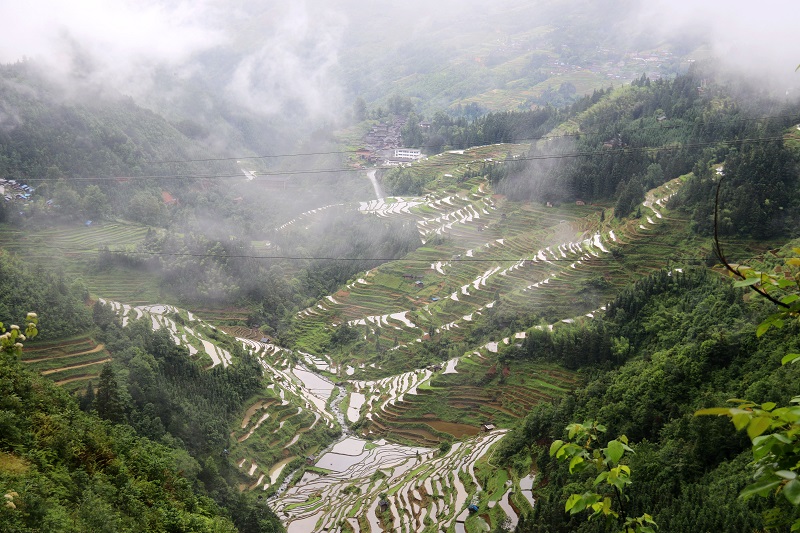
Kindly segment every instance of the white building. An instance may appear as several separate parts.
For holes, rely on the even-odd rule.
[[[422,158],[421,149],[403,148],[398,148],[394,150],[394,159],[405,160],[417,160]]]

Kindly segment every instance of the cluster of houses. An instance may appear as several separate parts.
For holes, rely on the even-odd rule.
[[[20,200],[28,200],[34,191],[34,188],[24,184],[20,184],[14,180],[0,179],[0,194],[4,197],[5,201]]]
[[[397,166],[417,160],[423,157],[419,149],[403,148],[401,131],[407,122],[407,117],[395,115],[390,122],[374,125],[364,138],[364,146],[355,152],[358,157],[371,163],[387,166]],[[419,126],[424,127],[425,122]]]

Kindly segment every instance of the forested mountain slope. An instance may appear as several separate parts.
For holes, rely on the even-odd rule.
[[[226,160],[232,175],[112,179],[91,190],[83,185],[95,154],[104,173],[145,172],[148,157],[192,157],[199,145],[153,114],[143,123],[170,147],[151,154],[146,136],[131,135],[107,146],[102,142],[117,135],[110,125],[150,113],[120,102],[61,108],[26,97],[27,121],[7,130],[4,145],[9,172],[42,181],[30,199],[14,200],[1,234],[3,248],[27,262],[0,257],[0,313],[41,312],[43,344],[32,343],[25,361],[78,393],[84,409],[151,440],[188,465],[185,481],[243,530],[278,528],[271,513],[260,516],[254,490],[270,495],[291,527],[399,528],[408,531],[483,527],[482,520],[499,527],[505,517],[520,519],[520,530],[592,530],[595,526],[561,513],[572,479],[547,456],[547,446],[570,421],[593,417],[631,438],[635,476],[630,512],[651,512],[665,529],[687,532],[696,519],[709,531],[763,526],[760,504],[731,503],[727,514],[695,501],[731,501],[746,479],[746,443],[722,420],[692,417],[694,410],[737,396],[784,402],[794,392],[797,369],[775,365],[783,353],[798,349],[792,327],[757,339],[751,333],[769,309],[719,280],[710,239],[716,188],[721,182],[719,231],[733,261],[760,260],[771,267],[784,252],[770,252],[796,235],[798,214],[796,106],[716,83],[696,70],[671,81],[639,78],[630,86],[596,92],[565,109],[493,114],[471,122],[443,120],[419,142],[464,143],[379,176],[393,196],[383,197],[358,168],[342,169],[349,152],[308,156],[332,172],[326,177],[299,175],[276,185],[275,175]],[[332,464],[317,456],[354,446],[361,463]],[[81,164],[50,181],[49,169],[81,148]],[[99,210],[90,226],[82,218],[105,199],[114,209]],[[60,350],[47,336],[73,335]],[[113,520],[134,520],[112,506]],[[527,485],[535,474],[536,508]],[[480,512],[472,516],[465,508],[473,499]],[[348,502],[336,507],[322,494]]]
[[[636,453],[630,459],[633,484],[626,510],[630,517],[649,512],[665,531],[738,531],[761,530],[771,519],[760,512],[775,504],[791,517],[792,511],[783,498],[743,501],[736,496],[753,478],[747,466],[752,457],[748,439],[723,419],[694,416],[696,409],[724,404],[729,398],[751,398],[757,402],[773,401],[784,406],[797,392],[798,366],[780,366],[781,357],[800,348],[796,323],[756,339],[755,325],[772,311],[772,306],[735,288],[709,271],[694,269],[683,271],[661,271],[622,291],[603,317],[583,327],[562,328],[551,333],[533,330],[516,356],[581,366],[585,385],[559,401],[539,405],[500,445],[499,454],[509,466],[531,454],[538,470],[539,498],[535,512],[520,525],[518,531],[603,531],[602,524],[564,514],[565,495],[579,490],[589,480],[570,476],[566,465],[558,464],[548,456],[549,445],[570,422],[597,419],[608,425],[608,435],[627,434]]]
[[[123,335],[104,338],[115,356],[128,365],[123,374],[131,373],[138,381],[131,383],[106,364],[95,389],[79,401],[30,369],[29,361],[20,359],[13,347],[0,351],[0,387],[3,397],[0,413],[0,483],[6,495],[0,518],[4,531],[281,531],[279,521],[259,502],[235,490],[236,476],[222,453],[226,440],[228,411],[238,408],[248,391],[262,387],[260,367],[244,364],[218,378],[190,360],[178,347],[144,327],[134,341]],[[5,330],[11,330],[14,317],[25,316],[19,309],[43,308],[38,325],[44,337],[84,334],[89,330],[87,310],[80,294],[65,292],[64,281],[40,274],[36,277],[3,254],[2,294],[15,296],[3,304]],[[51,308],[42,302],[42,295],[59,294],[59,307]],[[198,396],[211,395],[215,402],[199,400]],[[27,346],[37,346],[37,340],[23,340]],[[195,387],[197,381],[205,382],[199,393]],[[212,414],[217,401],[223,411]],[[95,320],[102,322],[96,311]]]

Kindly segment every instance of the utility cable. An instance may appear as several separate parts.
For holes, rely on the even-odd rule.
[[[776,142],[784,139],[783,135],[771,137],[762,137],[689,143],[654,147],[626,147],[577,152],[567,152],[559,154],[548,154],[521,156],[509,160],[503,159],[478,159],[462,163],[438,163],[428,160],[425,164],[425,168],[439,168],[487,163],[502,164],[523,161],[552,160],[611,155],[621,155],[637,153],[650,153],[717,146],[721,144],[731,146]],[[203,174],[188,173],[180,174],[105,177],[77,177],[71,178],[67,181],[121,181],[151,179],[214,179],[242,177],[244,173],[224,174]],[[261,172],[256,174],[255,178],[341,173],[363,172],[370,169],[339,167],[341,168],[327,168]],[[33,178],[20,181],[30,183],[55,182],[62,178]],[[384,168],[397,168],[395,167],[380,167]]]
[[[393,261],[409,263],[420,263],[429,265],[437,262],[454,264],[461,263],[494,263],[501,262],[516,263],[522,261],[531,261],[535,263],[560,262],[578,262],[581,258],[553,258],[549,257],[545,260],[521,258],[502,258],[498,257],[482,258],[473,257],[428,259],[406,258],[358,257],[352,258],[340,257],[274,255],[228,254],[195,253],[187,252],[160,252],[140,250],[114,250],[98,248],[63,248],[51,246],[47,249],[71,253],[85,253],[94,252],[121,255],[143,255],[161,257],[181,257],[231,259],[255,259],[301,261],[341,261],[386,262]],[[617,258],[606,256],[593,257],[583,261],[618,261]],[[687,257],[670,257],[670,261],[696,261],[702,258],[685,256]],[[664,258],[655,254],[637,255],[638,257]],[[626,249],[625,254],[634,254],[632,250]],[[647,245],[652,246],[652,242]]]
[[[279,154],[249,156],[212,158],[145,161],[141,164],[172,164],[202,162],[218,162],[260,159],[268,159],[333,155],[345,155],[357,153],[359,149],[348,150]],[[604,134],[609,132],[595,132],[579,131],[579,132],[540,136],[528,138],[518,138],[507,142],[501,141],[492,144],[523,144],[536,141]],[[751,118],[740,118],[735,120],[743,122],[779,119],[787,119],[800,120],[800,118],[793,115],[777,115]],[[690,123],[686,126],[705,126],[722,123],[724,121],[707,121],[709,122]],[[660,126],[665,129],[673,129],[680,126],[673,125]]]

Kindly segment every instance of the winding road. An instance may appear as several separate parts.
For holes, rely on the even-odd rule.
[[[380,185],[377,180],[376,175],[377,169],[369,169],[366,174],[373,186],[377,201],[383,200],[385,197]]]

